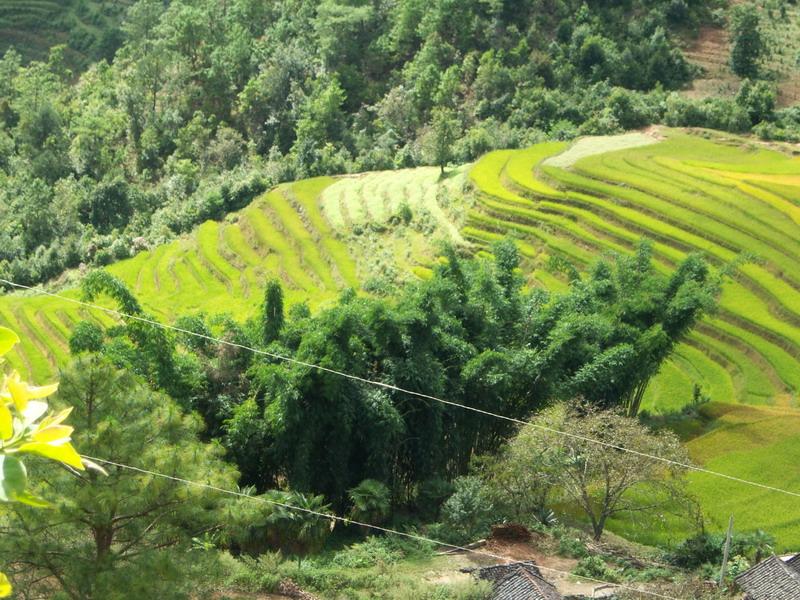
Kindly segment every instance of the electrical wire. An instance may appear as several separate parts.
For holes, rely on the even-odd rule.
[[[389,534],[429,543],[454,550],[480,555],[503,561],[510,560],[506,557],[489,552],[443,542],[420,535],[392,529],[294,505],[258,496],[253,496],[238,491],[225,489],[211,484],[199,482],[142,468],[92,456],[82,455],[82,457],[90,461],[164,479],[171,480],[185,485],[192,486],[232,496],[266,503],[288,509],[313,515],[336,522],[355,525]],[[537,564],[535,568],[557,574],[577,577],[590,582],[613,586],[620,589],[667,600],[679,600],[678,598],[647,590],[640,589],[591,577],[581,576],[565,571]]]
[[[291,357],[203,334],[172,325],[162,323],[146,317],[124,313],[120,311],[77,299],[71,298],[42,289],[13,282],[0,277],[0,282],[17,288],[23,289],[116,316],[122,319],[128,319],[235,348],[244,350],[278,360],[346,378],[362,383],[375,386],[439,403],[544,431],[653,460],[672,466],[720,478],[765,490],[800,498],[800,493],[753,481],[691,464],[662,457],[582,435],[564,431],[530,421],[526,421],[400,387],[395,385],[362,377],[304,361]]]

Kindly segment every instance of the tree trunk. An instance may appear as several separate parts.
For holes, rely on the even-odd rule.
[[[596,523],[593,521],[593,540],[599,542],[602,536],[604,529],[607,517],[606,515],[602,515]]]
[[[648,379],[638,384],[634,390],[626,408],[626,415],[630,417],[637,417],[643,397],[649,383],[649,377]]]
[[[113,529],[111,525],[93,527],[93,535],[95,542],[96,552],[96,556],[98,563],[102,562],[110,553],[113,540]]]

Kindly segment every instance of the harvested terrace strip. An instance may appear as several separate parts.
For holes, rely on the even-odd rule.
[[[692,335],[652,384],[645,402],[649,410],[672,411],[690,402],[695,382],[715,400],[728,402],[793,404],[800,382],[800,283],[800,249],[797,205],[800,201],[800,162],[777,152],[743,150],[675,131],[661,130],[667,139],[659,143],[647,135],[635,134],[579,142],[564,152],[564,145],[542,144],[523,151],[500,151],[488,154],[469,173],[479,195],[478,207],[470,213],[464,235],[482,246],[509,229],[522,238],[532,272],[541,273],[549,256],[562,256],[582,268],[607,252],[630,252],[642,235],[653,239],[656,267],[665,272],[691,252],[701,251],[718,267],[736,260],[742,252],[755,253],[758,259],[740,267],[735,280],[725,284],[719,314],[705,321],[702,331]],[[780,187],[780,193],[757,186],[759,182]],[[713,164],[695,164],[713,157]]]
[[[320,198],[324,215],[336,230],[345,233],[356,227],[363,227],[371,223],[381,225],[399,217],[404,204],[416,215],[426,211],[436,222],[437,226],[456,242],[463,242],[460,232],[446,213],[446,208],[440,202],[439,193],[454,194],[463,183],[463,178],[466,166],[449,171],[446,179],[440,181],[440,169],[433,167],[422,167],[413,169],[373,172],[342,178],[322,191]]]

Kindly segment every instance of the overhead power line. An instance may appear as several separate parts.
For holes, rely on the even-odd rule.
[[[672,466],[720,478],[761,489],[800,498],[800,493],[753,481],[691,464],[662,457],[582,435],[564,431],[533,422],[515,418],[408,389],[391,384],[362,377],[265,350],[251,347],[231,341],[218,338],[160,322],[138,315],[133,315],[88,302],[68,297],[39,288],[16,283],[0,277],[0,282],[21,289],[29,290],[39,294],[110,314],[122,319],[128,319],[148,324],[156,327],[251,352],[255,354],[339,376],[362,383],[375,386],[439,403],[540,430],[653,460]]]
[[[227,495],[266,503],[283,508],[317,516],[332,521],[355,525],[388,534],[395,535],[423,542],[450,549],[484,556],[502,561],[507,561],[508,557],[485,551],[444,542],[416,534],[393,529],[359,521],[274,500],[260,496],[253,496],[239,491],[231,490],[210,484],[187,479],[101,458],[83,455],[84,458],[90,461],[176,482],[182,484],[212,491]],[[591,577],[581,576],[565,571],[536,564],[537,569],[557,574],[575,577],[590,582],[612,586],[632,592],[666,600],[680,600],[675,597]]]

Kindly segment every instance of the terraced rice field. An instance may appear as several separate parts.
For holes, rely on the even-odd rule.
[[[470,174],[481,199],[462,234],[481,245],[504,231],[515,231],[525,243],[531,271],[539,276],[551,255],[560,255],[582,268],[606,252],[628,252],[642,235],[653,239],[657,266],[666,272],[690,252],[701,251],[720,268],[746,251],[755,255],[755,261],[741,267],[735,281],[726,284],[718,313],[707,319],[679,350],[649,389],[646,407],[651,411],[669,412],[689,403],[695,383],[715,401],[795,406],[800,380],[800,161],[774,151],[742,149],[676,131],[664,130],[665,140],[615,151],[619,147],[636,143],[636,137],[594,139],[594,148],[584,140],[565,152],[565,145],[545,144],[523,151],[498,151],[481,158]]]
[[[328,225],[320,212],[318,198],[320,191],[335,181],[330,178],[318,178],[278,187],[222,223],[210,221],[197,228],[192,235],[141,253],[133,258],[110,266],[108,270],[126,282],[151,313],[168,322],[178,314],[203,311],[210,313],[228,312],[238,318],[248,317],[261,300],[264,281],[277,276],[283,281],[289,302],[307,299],[313,307],[333,297],[342,289],[358,285],[355,262],[343,242]],[[11,364],[43,382],[67,360],[69,332],[75,323],[86,318],[110,322],[112,317],[52,298],[13,294],[0,300],[0,322],[20,332],[23,342],[21,349],[10,357]],[[78,290],[64,290],[62,294],[78,299]]]
[[[755,255],[724,288],[718,312],[702,322],[661,371],[648,390],[644,407],[653,412],[673,412],[690,403],[695,383],[715,402],[702,408],[706,420],[683,434],[693,460],[711,469],[785,489],[800,491],[800,479],[794,466],[800,459],[800,411],[796,409],[800,372],[800,160],[778,152],[716,142],[675,130],[660,130],[661,142],[614,151],[632,140],[596,139],[576,152],[558,144],[544,144],[527,150],[492,152],[478,162],[470,173],[480,198],[462,233],[480,246],[508,229],[516,233],[525,245],[529,271],[544,284],[543,269],[551,255],[562,256],[581,268],[608,252],[629,252],[641,235],[652,239],[658,268],[667,271],[690,252],[701,251],[719,268],[746,251]],[[741,529],[765,528],[777,537],[779,550],[796,550],[800,527],[793,498],[702,474],[690,475],[690,488],[703,508],[709,529],[722,530],[733,513]],[[645,543],[676,543],[691,533],[689,525],[665,514],[658,519],[627,516],[610,524],[614,531]]]
[[[800,410],[796,409],[800,375],[800,158],[664,128],[647,137],[640,134],[584,140],[568,152],[567,143],[545,143],[523,150],[492,151],[471,167],[462,167],[440,182],[436,168],[306,180],[277,187],[225,221],[204,223],[191,235],[109,267],[135,291],[147,309],[166,321],[186,312],[230,313],[239,318],[251,315],[259,303],[264,280],[277,276],[284,282],[289,302],[304,300],[317,307],[346,287],[359,287],[378,253],[424,277],[435,238],[462,239],[480,254],[490,242],[510,233],[516,237],[532,284],[562,290],[566,283],[546,269],[550,256],[561,256],[581,269],[608,252],[629,252],[643,235],[653,239],[657,267],[666,272],[690,252],[701,250],[719,268],[746,251],[756,255],[724,289],[719,312],[704,320],[668,362],[648,390],[645,406],[650,412],[673,412],[690,403],[696,383],[714,402],[703,407],[705,418],[683,434],[694,460],[710,468],[782,488],[799,489],[795,466],[800,460]],[[0,299],[0,323],[21,332],[23,343],[9,361],[41,383],[49,379],[68,358],[67,340],[74,323],[87,318],[110,324],[113,318],[55,299],[14,293]],[[689,479],[712,528],[722,527],[733,512],[744,529],[763,527],[777,535],[780,549],[790,549],[800,534],[800,523],[783,497],[696,473]],[[628,520],[613,522],[612,529],[646,543],[678,541],[689,529],[666,514],[659,522]],[[415,219],[407,227],[396,223],[405,203]],[[461,199],[467,179],[474,189],[471,205]],[[77,299],[79,291],[67,289],[62,293]]]
[[[252,315],[262,299],[263,284],[275,276],[283,282],[288,302],[306,301],[313,308],[335,297],[347,287],[359,288],[367,274],[369,261],[373,259],[372,247],[359,243],[360,236],[353,233],[356,224],[376,223],[384,230],[377,243],[383,241],[406,267],[423,269],[433,259],[431,241],[440,237],[458,237],[458,231],[447,218],[437,199],[445,187],[453,190],[465,181],[462,167],[440,184],[437,169],[424,169],[341,178],[321,177],[278,186],[239,212],[228,216],[224,222],[207,221],[190,235],[107,267],[109,271],[123,280],[151,313],[168,323],[180,314],[203,312],[209,314],[228,313],[241,320]],[[24,343],[9,359],[12,365],[38,381],[48,380],[68,359],[68,341],[73,325],[86,317],[109,324],[112,317],[57,299],[27,294],[10,294],[0,300],[0,323],[20,332]],[[392,199],[397,189],[417,217],[427,210],[434,231],[399,237],[387,223],[400,204]],[[369,207],[369,216],[345,226],[332,217],[327,203],[344,192],[347,199],[343,204],[352,216],[355,206]],[[76,299],[80,297],[79,290],[69,289],[58,292]],[[376,211],[375,200],[380,199],[382,213]]]
[[[350,231],[355,227],[364,227],[370,224],[387,224],[393,217],[398,218],[403,205],[407,206],[412,214],[427,213],[430,219],[455,242],[463,242],[458,229],[440,204],[437,194],[444,192],[454,195],[463,183],[464,166],[449,172],[447,178],[439,185],[440,170],[436,167],[419,167],[421,168],[367,173],[362,175],[342,178],[322,192],[321,201],[323,212],[335,229],[344,232]]]

